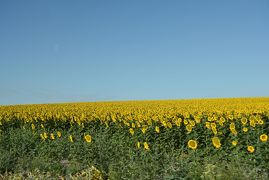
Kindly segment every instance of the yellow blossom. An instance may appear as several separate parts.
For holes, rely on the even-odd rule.
[[[233,123],[230,123],[230,127],[229,125],[231,131],[235,130],[235,123],[231,122]]]
[[[145,134],[147,129],[147,127],[143,127],[142,129],[142,133]]]
[[[206,122],[206,124],[205,122],[206,128],[211,129],[211,125],[210,122]]]
[[[72,135],[69,135],[69,141],[73,143],[74,141]]]
[[[217,138],[216,136],[212,138],[212,142],[215,148],[217,148],[217,149],[221,147],[221,143],[218,137]]]
[[[41,132],[40,136],[42,140],[45,140],[45,138]]]
[[[244,125],[246,125],[248,121],[246,117],[244,117],[241,119],[241,123]]]
[[[232,142],[233,147],[234,145],[235,147],[238,143],[238,141],[234,140]]]
[[[140,142],[136,142],[138,143],[136,145],[139,150],[140,148]]]
[[[256,149],[252,146],[248,146],[247,150],[251,153],[253,153],[255,150]]]
[[[134,129],[132,128],[130,128],[129,131],[131,135],[134,135]]]
[[[244,127],[243,130],[243,132],[247,132],[248,130],[248,128]]]
[[[54,134],[52,132],[50,135],[51,140],[54,140],[55,138]]]
[[[59,131],[57,131],[57,135],[60,139],[61,135],[61,132]]]
[[[210,123],[211,127],[212,128],[216,128],[216,126],[217,128],[216,123],[212,122],[214,123]]]
[[[188,132],[189,134],[192,130],[192,128],[191,124],[188,124],[186,127],[186,129]]]
[[[32,130],[35,130],[35,126],[32,122],[31,126]]]
[[[261,125],[265,124],[264,123],[264,121],[260,119],[259,121],[258,119],[258,124]]]
[[[171,122],[167,122],[167,124],[168,128],[172,128],[172,123]]]
[[[261,136],[260,134],[260,139],[262,142],[266,142],[268,140],[268,136],[266,134],[262,134]]]
[[[92,139],[91,135],[85,135],[84,138],[86,142],[91,143]]]
[[[193,128],[196,124],[194,120],[190,120],[189,123],[190,123]]]
[[[48,137],[47,133],[45,131],[43,134],[44,139],[47,139]]]
[[[250,120],[250,126],[255,127],[256,125],[255,121],[254,120]]]
[[[212,127],[212,130],[215,135],[217,135],[218,132],[217,131],[216,127]]]
[[[197,141],[193,140],[189,140],[188,143],[188,147],[194,150],[197,148]]]
[[[149,146],[147,142],[144,142],[144,148],[145,150],[149,150]]]
[[[156,125],[155,130],[158,134],[160,132],[160,128],[157,126]]]

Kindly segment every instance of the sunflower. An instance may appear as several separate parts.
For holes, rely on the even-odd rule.
[[[144,148],[145,150],[149,150],[149,146],[147,142],[144,142]]]
[[[238,143],[238,141],[234,140],[232,142],[233,147],[234,145],[235,147]]]
[[[211,128],[216,128],[216,126],[217,128],[216,123],[215,124],[214,122],[210,124]]]
[[[205,124],[206,128],[211,129],[211,126],[209,122],[206,122]]]
[[[139,150],[140,148],[140,142],[137,142],[136,146]]]
[[[190,120],[189,122],[193,128],[195,125],[196,125],[194,120]]]
[[[134,129],[132,128],[130,128],[129,131],[131,135],[134,135]]]
[[[42,140],[43,140],[47,139],[44,137],[42,133],[41,132],[40,136]]]
[[[262,142],[266,142],[268,140],[268,136],[266,134],[262,134],[261,136],[260,134],[260,139]]]
[[[247,126],[246,128],[245,126],[243,129],[243,132],[247,132],[248,130]]]
[[[70,142],[74,142],[72,135],[69,135],[69,140]]]
[[[265,124],[264,123],[264,121],[262,120],[258,120],[258,124],[261,125]]]
[[[252,146],[248,146],[247,150],[251,153],[253,153],[255,150],[256,149]]]
[[[255,127],[256,125],[255,121],[254,120],[250,120],[250,126]]]
[[[48,137],[47,133],[45,131],[43,134],[44,139],[47,139]]]
[[[178,126],[178,128],[181,124],[182,120],[183,119],[179,118],[175,121],[176,126]]]
[[[91,135],[85,135],[84,138],[86,142],[90,143],[92,140],[92,139]]]
[[[61,132],[59,131],[57,131],[57,135],[60,139],[61,135]]]
[[[231,131],[235,130],[235,123],[231,122],[233,123],[230,123],[229,127]]]
[[[241,119],[241,123],[244,125],[246,125],[248,121],[246,117],[244,117]]]
[[[158,134],[160,132],[160,128],[157,126],[156,125],[155,130]]]
[[[186,125],[186,129],[188,132],[189,134],[192,130],[192,126],[193,125],[190,124]]]
[[[172,123],[171,122],[167,122],[167,124],[168,128],[172,128]]]
[[[147,127],[143,127],[142,129],[142,133],[145,134],[147,130]]]
[[[194,150],[197,148],[197,141],[193,140],[189,140],[188,143],[188,147]]]
[[[50,135],[51,140],[54,140],[55,138],[54,134],[52,132]]]
[[[218,137],[214,137],[212,138],[212,142],[214,146],[214,147],[218,148],[217,149],[221,147],[221,143],[219,138]]]
[[[35,130],[35,126],[32,122],[31,126],[32,130]]]
[[[212,127],[212,132],[216,135],[218,132],[216,128],[217,127]]]

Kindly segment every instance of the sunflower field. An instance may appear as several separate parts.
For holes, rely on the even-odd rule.
[[[54,104],[24,105],[0,106],[0,179],[13,177],[42,179],[47,178],[66,179],[70,178],[89,179],[235,179],[269,179],[269,98],[228,98],[226,99],[203,99],[181,100],[102,102]]]

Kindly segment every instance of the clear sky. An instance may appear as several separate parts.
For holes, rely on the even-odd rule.
[[[60,0],[0,0],[0,104],[43,103],[85,101],[93,101],[147,99],[171,99],[192,98],[269,96],[269,0],[263,0],[129,0],[90,1]]]

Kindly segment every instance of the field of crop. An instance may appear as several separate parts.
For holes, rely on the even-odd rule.
[[[234,98],[232,99],[204,99],[182,100],[145,101],[104,102],[31,105],[0,106],[0,178],[20,177],[25,178],[37,177],[41,179],[48,178],[123,179],[236,179],[269,179],[269,98]]]

